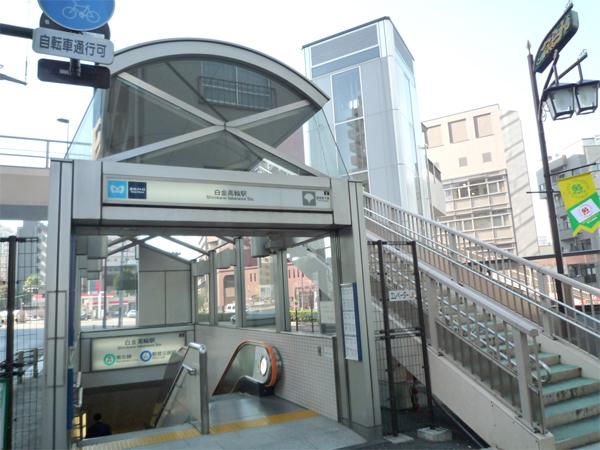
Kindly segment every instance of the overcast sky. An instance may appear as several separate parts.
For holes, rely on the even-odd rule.
[[[534,53],[546,34],[562,13],[566,4],[566,0],[365,0],[243,1],[235,0],[211,2],[196,0],[116,0],[116,9],[110,24],[115,50],[145,41],[174,37],[210,38],[242,44],[268,54],[304,73],[302,45],[383,16],[390,16],[414,57],[421,121],[498,102],[502,109],[518,111],[522,119],[531,175],[540,165],[539,150],[535,128],[529,78],[526,61],[526,41],[531,40]],[[5,66],[0,72],[28,81],[27,87],[0,81],[0,134],[62,139],[66,136],[65,126],[55,120],[60,116],[71,120],[71,136],[91,97],[91,89],[37,81],[37,55],[31,51],[31,41],[0,35],[0,63]],[[584,77],[591,79],[600,79],[600,0],[576,0],[574,8],[579,14],[579,31],[562,52],[559,66],[563,68],[572,63],[583,49],[587,49],[590,57],[583,63]],[[559,122],[545,121],[549,153],[554,154],[580,138],[600,135],[600,113]],[[41,11],[36,0],[2,0],[0,22],[37,28]],[[538,204],[541,232],[545,235],[544,212]]]

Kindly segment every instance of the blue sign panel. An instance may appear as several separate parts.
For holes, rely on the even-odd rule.
[[[110,199],[126,199],[128,195],[127,181],[115,180],[108,180],[107,187],[107,197]]]
[[[96,29],[107,23],[112,16],[115,8],[115,0],[38,0],[39,5],[46,15],[53,21],[65,28],[77,31],[88,31]]]

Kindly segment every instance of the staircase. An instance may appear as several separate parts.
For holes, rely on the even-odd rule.
[[[479,241],[365,193],[365,221],[371,239],[392,242],[413,240],[417,242],[423,301],[427,319],[427,337],[432,376],[443,377],[432,385],[434,393],[491,445],[503,448],[546,448],[569,449],[600,442],[600,378],[600,321],[593,303],[600,300],[600,291]],[[411,289],[412,275],[398,276],[399,261],[409,261],[409,254],[394,246],[385,246],[385,270],[390,289]],[[482,409],[493,403],[489,411],[472,412],[476,405],[464,406],[466,400],[455,397],[462,388],[466,393],[482,392]],[[505,415],[492,424],[481,416],[496,414],[501,409]],[[455,392],[443,385],[452,378],[450,373],[457,374]],[[556,294],[556,281],[560,281],[564,302],[559,302]],[[391,310],[390,319],[401,322],[402,318]],[[573,304],[590,305],[585,312]],[[448,371],[444,375],[434,374],[435,369]]]

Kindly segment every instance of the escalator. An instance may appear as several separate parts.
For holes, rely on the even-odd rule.
[[[282,373],[282,362],[278,350],[271,345],[263,342],[244,341],[237,346],[211,396],[208,395],[207,354],[205,346],[195,343],[191,343],[172,354],[164,374],[157,396],[154,409],[146,430],[84,440],[79,443],[79,447],[133,439],[131,435],[145,437],[139,443],[146,446],[149,436],[164,436],[158,429],[169,429],[168,435],[176,439],[189,438],[211,433],[222,433],[247,426],[248,419],[255,421],[260,418],[262,423],[270,423],[268,418],[276,414],[278,423],[287,419],[311,417],[316,414],[273,396],[274,388]],[[130,449],[135,442],[129,442],[125,447]]]

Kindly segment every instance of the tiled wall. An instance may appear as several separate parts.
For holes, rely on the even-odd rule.
[[[210,393],[214,389],[226,365],[238,344],[244,340],[263,341],[275,346],[280,351],[283,367],[282,377],[276,387],[276,395],[337,421],[336,388],[332,338],[327,336],[280,333],[262,330],[228,328],[224,327],[214,327],[198,325],[196,329],[196,341],[207,346],[209,366],[208,371]]]

